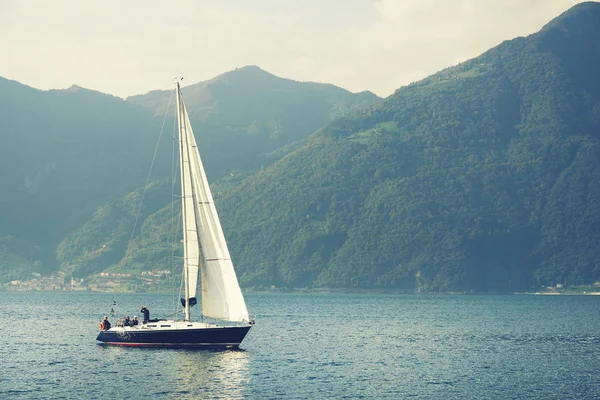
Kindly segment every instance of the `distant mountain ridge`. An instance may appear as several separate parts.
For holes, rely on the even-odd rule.
[[[147,173],[148,151],[152,151],[155,140],[146,134],[158,130],[150,112],[112,96],[86,90],[68,91],[41,91],[13,81],[0,79],[0,188],[0,237],[4,238],[0,251],[5,260],[0,262],[0,272],[9,269],[14,273],[0,275],[4,279],[19,276],[19,268],[13,269],[15,262],[27,270],[45,272],[57,269],[56,247],[64,235],[76,228],[89,217],[98,203],[104,202],[116,194],[133,190]]]
[[[262,104],[267,103],[271,106],[278,105],[285,106],[302,104],[303,99],[298,97],[304,96],[319,103],[330,102],[335,106],[330,112],[330,119],[334,119],[349,112],[372,104],[381,99],[371,92],[366,91],[355,94],[333,85],[310,82],[300,82],[278,77],[263,70],[257,66],[245,66],[219,75],[207,81],[197,83],[187,86],[182,82],[182,92],[187,99],[186,106],[189,110],[190,115],[197,119],[204,120],[210,119],[213,114],[220,114],[229,107],[243,108],[245,112],[238,113],[233,116],[247,123],[249,118],[268,118],[281,109],[269,109],[259,108]],[[164,115],[167,108],[171,91],[163,90],[156,90],[143,95],[130,96],[126,100],[144,107],[153,109],[157,115]],[[311,105],[304,104],[301,108],[305,108]],[[236,92],[236,96],[232,96],[232,90]]]
[[[129,101],[74,85],[66,89],[42,91],[2,78],[0,84],[0,216],[0,280],[8,280],[33,271],[48,273],[63,265],[64,271],[78,271],[79,275],[101,271],[121,258],[136,209],[132,202],[145,180],[164,117],[164,110],[157,116],[154,110]],[[331,85],[319,85],[320,91],[306,90],[307,84],[281,79],[254,67],[224,74],[206,83],[211,89],[210,103],[203,103],[201,90],[186,92],[186,102],[214,108],[213,119],[190,109],[198,139],[211,182],[225,176],[238,180],[263,168],[286,154],[316,130],[327,123],[345,107],[349,110],[379,100],[376,96],[355,95]],[[152,181],[160,193],[171,173],[171,142],[165,138],[159,148]],[[269,87],[280,87],[283,81],[293,102],[287,105],[276,95],[266,96]],[[148,205],[145,217],[168,203],[169,196]],[[245,110],[250,102],[261,109],[253,115]],[[225,91],[211,86],[217,81],[221,87],[226,76],[228,83]],[[310,115],[301,116],[296,108],[308,110]],[[150,96],[135,97],[142,104]],[[172,127],[172,118],[165,126]],[[261,82],[247,82],[259,78]]]
[[[368,106],[381,99],[370,92],[353,93],[333,85],[308,82],[299,82],[275,76],[255,66],[246,66],[221,74],[210,80],[182,87],[183,97],[193,122],[195,131],[210,135],[198,134],[199,146],[207,146],[220,153],[217,177],[234,171],[252,171],[263,168],[293,149],[313,133],[338,117]],[[164,116],[171,96],[171,91],[152,91],[145,95],[127,97],[127,102],[153,110],[157,116]],[[248,153],[260,155],[249,159]]]

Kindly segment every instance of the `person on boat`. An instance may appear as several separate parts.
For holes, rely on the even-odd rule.
[[[109,321],[107,316],[104,316],[104,318],[101,325],[103,326],[103,330],[109,330],[111,327],[111,323]]]
[[[141,312],[143,313],[144,317],[142,322],[143,324],[147,324],[149,321],[149,317],[150,313],[147,307],[142,307],[140,311]]]
[[[124,325],[125,327],[129,326],[133,326],[131,325],[132,323],[129,316],[126,316],[125,320],[124,321]]]
[[[131,322],[131,326],[137,326],[139,322],[137,318],[137,316],[134,316],[132,321]]]

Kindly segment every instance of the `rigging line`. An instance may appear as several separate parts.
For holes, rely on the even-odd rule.
[[[128,257],[131,253],[130,246],[134,236],[141,212],[145,196],[151,176],[152,171],[156,158],[161,140],[163,134],[168,112],[169,111],[172,99],[172,93],[171,93],[165,114],[162,124],[159,136],[154,152],[151,164],[144,187],[140,203],[138,209],[134,224],[130,238],[128,244],[128,249],[124,258],[122,266],[123,268],[127,261]]]
[[[178,298],[181,298],[183,294],[182,294],[184,290],[184,276],[185,272],[182,268],[182,277],[180,281],[180,286],[178,296]],[[176,313],[179,313],[180,307],[180,302],[178,301],[175,303],[176,307]],[[185,310],[182,311],[185,313]]]
[[[182,97],[179,83],[177,83],[178,121],[178,134],[180,154],[181,185],[182,197],[184,197],[187,186],[193,184],[190,168],[189,164],[184,171],[184,159],[190,160],[189,149],[188,117]],[[196,212],[194,209],[188,210],[188,204],[183,200],[185,204],[182,204],[184,252],[185,261],[184,262],[185,298],[184,309],[185,315],[184,320],[190,321],[190,311],[189,300],[190,296],[189,267],[187,260],[190,256],[189,252],[188,229],[188,212],[192,211],[195,219]],[[190,186],[191,193],[194,194],[192,186]]]
[[[180,284],[178,292],[176,292],[176,287],[175,272],[178,266],[181,265],[179,260],[176,260],[175,253],[176,237],[176,230],[179,224],[175,224],[176,217],[180,222],[183,218],[183,206],[175,214],[175,205],[178,198],[184,198],[175,194],[175,189],[179,180],[180,163],[178,162],[178,158],[183,156],[179,152],[179,134],[178,127],[180,123],[181,116],[179,112],[180,104],[177,104],[176,111],[176,115],[173,121],[172,148],[172,163],[171,186],[172,190],[171,213],[171,233],[172,253],[171,251],[172,267],[173,303],[175,307],[174,313],[179,314],[181,308],[179,300],[183,295],[186,267],[182,268],[182,275],[180,280]],[[178,84],[176,88],[173,92],[176,96],[179,89]]]
[[[172,276],[173,302],[175,310],[174,309],[175,314],[180,312],[181,306],[179,300],[183,295],[184,278],[185,268],[180,269],[182,273],[178,292],[176,292],[176,287],[175,272],[178,267],[184,264],[180,261],[185,259],[182,257],[176,257],[174,253],[174,247],[173,245],[172,256],[172,260],[173,270],[171,276]],[[183,214],[179,211],[176,216],[177,219],[181,219]]]
[[[131,244],[136,230],[144,200],[148,185],[156,158],[163,133],[166,120],[171,103],[172,99],[172,93],[171,93],[165,114],[162,124],[158,140],[154,152],[150,167],[144,187],[139,207],[136,216],[134,224],[130,238],[127,245],[127,249],[125,255],[122,260],[121,265],[121,270],[123,270],[128,259],[131,253]],[[113,307],[111,307],[111,313],[115,313],[113,314],[116,315],[116,309],[115,307],[117,303],[115,299],[117,297],[113,293]]]
[[[175,251],[175,242],[176,238],[175,229],[175,175],[177,171],[175,156],[176,154],[176,142],[177,120],[175,115],[176,111],[175,110],[173,119],[172,142],[171,176],[171,195],[172,193],[170,212],[171,216],[170,221],[170,225],[171,263],[171,280],[173,301],[172,303],[175,307],[175,313],[179,312],[178,303],[179,305],[178,297],[176,297],[176,287],[175,272],[176,268]],[[176,91],[171,91],[171,98],[175,92]],[[181,286],[178,293],[181,294]]]

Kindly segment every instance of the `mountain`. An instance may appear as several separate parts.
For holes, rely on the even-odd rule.
[[[165,118],[165,110],[148,107],[154,101],[168,101],[170,92],[155,92],[125,100],[74,85],[66,90],[41,91],[0,77],[0,230],[0,281],[16,279],[32,272],[51,273],[60,267],[64,273],[82,276],[104,270],[123,257],[138,211],[142,191],[156,147],[157,155],[149,182],[152,190],[147,194],[136,234],[140,234],[142,222],[170,202],[171,140],[172,118]],[[377,97],[371,93],[354,94],[334,86],[296,82],[275,77],[256,67],[246,67],[222,75],[208,82],[190,86],[184,90],[186,102],[195,105],[190,111],[209,178],[215,180],[227,176],[230,183],[256,172],[287,154],[313,132],[343,113],[377,101]],[[311,114],[300,118],[297,107]],[[209,117],[201,111],[203,107],[212,109]],[[287,95],[281,96],[280,90],[287,90]],[[160,133],[163,139],[156,145]],[[260,107],[260,114],[252,106]]]
[[[119,194],[135,189],[145,177],[156,138],[155,133],[159,128],[150,112],[118,98],[74,86],[66,90],[40,91],[7,79],[0,79],[0,193],[0,235],[4,243],[0,250],[0,270],[12,269],[17,263],[42,272],[54,271],[58,266],[55,256],[55,248],[65,235],[89,218],[96,206]],[[13,275],[18,275],[18,268]]]
[[[363,108],[372,104],[381,98],[368,91],[355,94],[333,85],[310,82],[301,82],[278,77],[256,66],[245,66],[222,74],[210,80],[190,85],[182,89],[190,115],[205,121],[214,121],[236,125],[250,125],[258,121],[263,122],[273,119],[296,121],[304,121],[298,115],[313,114],[306,117],[320,119],[326,122],[346,114],[351,111]],[[130,96],[127,101],[152,109],[160,116],[165,114],[172,91],[157,90],[144,95]],[[169,113],[173,115],[172,108]]]
[[[589,284],[600,280],[600,76],[600,3],[580,3],[532,35],[507,41],[480,56],[397,90],[392,96],[380,101],[368,93],[354,95],[333,86],[282,80],[254,67],[241,68],[183,90],[236,268],[243,286],[398,288],[429,291],[520,291],[558,284]],[[59,265],[64,274],[82,277],[122,265],[136,272],[163,266],[179,246],[166,245],[174,215],[168,209],[170,163],[160,161],[150,179],[143,208],[138,207],[169,93],[160,91],[124,100],[74,87],[66,91],[41,92],[10,81],[0,80],[0,275],[4,281],[34,271],[53,271]],[[171,153],[170,139],[162,141],[157,160]]]
[[[279,161],[243,182],[218,201],[237,271],[243,285],[418,288],[429,291],[517,291],[557,284],[589,284],[600,280],[600,62],[600,3],[590,2],[578,4],[533,35],[504,42],[480,56],[396,91],[392,96],[372,106],[336,120]]]
[[[203,148],[208,147],[220,153],[216,174],[220,176],[235,171],[247,171],[263,167],[280,158],[317,130],[333,120],[350,112],[367,107],[381,99],[371,92],[353,93],[330,84],[294,81],[277,77],[255,66],[246,66],[222,74],[208,81],[198,83],[182,88],[183,95],[196,132],[208,132],[209,135],[198,135]],[[147,94],[127,98],[128,102],[151,109],[159,116],[164,116],[171,100],[172,91],[154,91]]]

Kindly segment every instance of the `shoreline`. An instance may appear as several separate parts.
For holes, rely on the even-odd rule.
[[[319,294],[362,294],[366,295],[377,294],[400,295],[523,295],[546,296],[600,296],[600,290],[596,291],[581,290],[577,291],[561,290],[563,291],[531,292],[460,292],[456,291],[442,292],[417,292],[416,290],[400,289],[350,288],[318,288],[314,289],[300,288],[285,288],[263,289],[246,288],[241,290],[245,294],[304,294],[308,295]],[[128,293],[133,294],[172,294],[172,290],[140,291],[113,291],[91,290],[51,290],[19,288],[1,287],[0,292],[23,292],[56,293],[60,292],[79,293],[103,293],[124,294]]]

